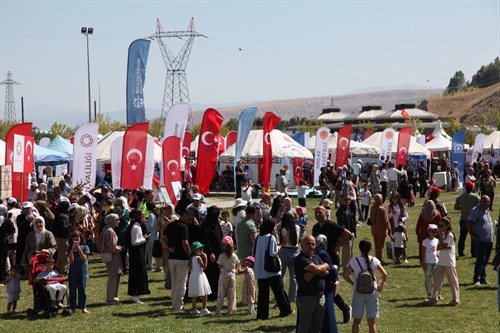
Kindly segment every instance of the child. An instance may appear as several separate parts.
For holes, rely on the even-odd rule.
[[[298,185],[296,189],[297,191],[298,202],[299,206],[304,207],[306,207],[306,190],[309,189],[309,185],[304,180],[300,180],[299,183],[299,187]]]
[[[8,295],[7,300],[8,304],[7,305],[7,312],[10,313],[16,312],[17,302],[20,298],[21,287],[20,282],[20,274],[19,276],[20,266],[15,264],[10,267],[10,276],[7,277],[3,283],[7,286],[6,290]]]
[[[236,275],[237,269],[240,263],[238,256],[234,252],[234,245],[231,237],[225,236],[222,241],[224,249],[224,253],[221,253],[217,261],[220,272],[218,286],[218,293],[216,309],[216,314],[219,315],[224,302],[224,297],[227,296],[228,312],[231,315],[235,313],[236,309]]]
[[[63,307],[62,301],[63,297],[66,293],[67,287],[59,281],[65,279],[64,276],[54,269],[54,260],[51,258],[47,258],[45,265],[46,270],[39,273],[36,277],[34,281],[39,282],[44,280],[48,282],[46,288],[49,293],[51,301],[51,307],[54,308],[59,307]]]
[[[435,181],[434,179],[430,179],[428,184],[427,191],[427,198],[430,198],[431,191],[434,186]]]
[[[247,202],[250,203],[252,200],[252,194],[255,190],[252,184],[251,185],[251,180],[244,179],[241,188],[241,198]]]
[[[437,249],[439,251],[439,257],[434,275],[434,295],[428,300],[430,305],[436,304],[441,294],[441,287],[446,273],[449,286],[450,286],[452,297],[452,301],[447,305],[454,306],[460,304],[459,285],[456,267],[455,244],[456,237],[452,231],[451,222],[447,219],[442,219],[439,224],[438,234],[439,236],[439,241]]]
[[[192,298],[192,307],[191,314],[197,315],[198,314],[210,314],[210,312],[207,308],[208,295],[212,293],[210,287],[207,277],[203,271],[207,266],[207,257],[203,250],[204,245],[197,241],[196,241],[191,244],[192,257],[191,258],[191,273],[189,277],[188,292],[188,296]],[[199,311],[196,306],[198,297],[202,297],[203,308]]]
[[[79,231],[74,231],[69,239],[68,256],[70,264],[68,277],[69,281],[69,293],[70,313],[74,314],[77,304],[77,298],[78,300],[78,308],[81,309],[83,314],[88,314],[89,312],[86,308],[86,288],[88,272],[88,256],[90,253],[89,247],[83,243],[82,233]],[[78,299],[77,296],[77,289],[78,291]]]
[[[401,264],[401,257],[405,248],[406,248],[406,241],[407,239],[405,233],[405,228],[403,224],[399,224],[397,228],[395,233],[393,234],[394,242],[394,260],[395,264]]]
[[[410,199],[408,205],[408,207],[414,207],[416,203],[415,195],[413,185],[411,184],[409,185]]]
[[[229,212],[225,210],[226,211],[222,211],[221,216],[221,221],[220,223],[223,235],[223,237],[228,236],[232,237],[233,232],[233,228],[232,224],[229,220]]]
[[[243,273],[244,275],[242,293],[242,302],[248,304],[248,309],[247,314],[255,314],[255,309],[254,305],[256,300],[256,281],[253,269],[255,261],[255,259],[252,255],[242,260]]]
[[[438,226],[434,224],[430,224],[428,227],[428,237],[422,243],[422,251],[425,251],[425,253],[422,257],[425,261],[420,263],[424,271],[425,285],[426,290],[427,294],[427,301],[431,298],[434,278],[434,274],[438,260],[437,249],[439,241],[436,237],[438,232]]]
[[[308,219],[306,215],[306,207],[304,206],[297,206],[296,208],[296,212],[298,217],[298,221],[297,222],[300,228],[299,240],[302,239],[306,232],[308,221]]]
[[[370,185],[369,182],[365,182],[363,188],[363,189],[360,194],[361,198],[361,208],[362,214],[360,217],[360,221],[365,221],[367,220],[370,202],[372,195],[371,191],[369,189]]]

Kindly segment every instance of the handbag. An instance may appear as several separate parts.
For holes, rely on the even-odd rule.
[[[276,273],[281,271],[281,264],[278,255],[274,256],[274,257],[269,255],[270,251],[271,239],[272,235],[270,235],[267,248],[265,252],[264,271],[265,270],[269,272]]]
[[[104,263],[108,263],[112,261],[112,253],[102,252],[101,255],[101,259],[103,262]]]
[[[162,256],[162,248],[160,240],[155,240],[153,246],[152,253],[152,257],[155,258],[161,258]]]

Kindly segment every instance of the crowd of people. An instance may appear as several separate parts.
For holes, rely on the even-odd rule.
[[[118,290],[122,275],[128,275],[127,293],[134,303],[144,304],[143,295],[150,294],[147,272],[153,270],[164,273],[164,287],[170,290],[172,311],[184,311],[186,298],[191,301],[190,313],[194,315],[209,314],[208,302],[216,302],[215,313],[220,314],[227,298],[227,314],[233,315],[239,303],[260,320],[268,320],[271,305],[278,308],[280,318],[293,314],[291,302],[296,303],[298,332],[338,332],[334,304],[341,310],[343,324],[353,320],[352,332],[358,332],[365,308],[370,331],[374,333],[379,312],[378,293],[382,291],[388,278],[383,257],[386,240],[391,239],[390,257],[395,265],[408,263],[407,244],[412,238],[407,227],[408,207],[416,204],[416,198],[423,198],[415,230],[426,295],[425,300],[430,306],[442,300],[441,289],[445,275],[452,294],[451,306],[460,305],[460,297],[454,243],[458,243],[458,256],[464,256],[467,234],[471,239],[470,252],[476,259],[472,281],[475,285],[488,284],[486,269],[493,246],[493,222],[490,214],[496,181],[487,163],[468,164],[463,192],[457,180],[448,190],[458,192],[454,208],[460,211],[459,236],[457,241],[445,204],[440,199],[441,189],[434,185],[423,162],[414,171],[410,164],[396,167],[391,162],[367,165],[359,161],[335,170],[329,163],[321,169],[319,180],[322,196],[314,211],[314,222],[311,229],[306,206],[306,192],[310,183],[304,179],[298,186],[298,206],[294,206],[283,169],[277,176],[274,195],[264,192],[258,200],[252,199],[252,184],[239,161],[237,166],[235,200],[231,211],[223,211],[217,206],[209,206],[195,184],[185,183],[177,205],[170,204],[160,210],[155,204],[153,189],[112,189],[105,184],[84,192],[80,186],[71,188],[71,175],[67,175],[54,186],[41,181],[31,183],[28,201],[22,203],[11,197],[0,203],[0,280],[6,284],[9,295],[7,311],[15,311],[19,297],[20,281],[29,275],[29,262],[35,253],[44,252],[54,259],[55,271],[68,279],[70,313],[80,310],[87,315],[88,256],[97,251],[107,269],[106,293],[103,297],[107,306],[119,305]],[[340,275],[353,287],[352,305],[347,304],[337,289]],[[358,227],[364,223],[370,227],[372,239],[359,240],[359,257],[354,246]],[[237,276],[242,274],[242,290],[237,290]],[[277,304],[270,304],[270,290]],[[61,307],[58,297],[51,306]]]

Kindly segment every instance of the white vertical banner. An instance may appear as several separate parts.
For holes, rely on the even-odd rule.
[[[480,133],[476,135],[473,149],[472,158],[472,162],[476,162],[477,159],[480,152],[482,155],[484,143],[486,139],[487,136],[485,134],[481,133]]]
[[[121,172],[121,168],[123,140],[123,136],[117,138],[111,143],[110,148],[110,159],[111,169],[112,185],[114,189],[120,188]]]
[[[418,143],[423,146],[425,147],[425,143],[426,137],[425,135],[419,135],[416,139],[417,143]]]
[[[165,119],[165,125],[163,137],[163,140],[170,136],[176,136],[180,138],[182,143],[188,119],[190,108],[190,104],[182,103],[173,106],[167,111]]]
[[[99,123],[91,123],[79,127],[74,136],[73,153],[72,185],[74,188],[79,183],[83,183],[83,188],[86,192],[90,190],[95,186],[97,165],[97,153],[98,133]]]
[[[14,134],[13,156],[13,160],[12,169],[13,172],[20,172],[20,173],[24,172],[24,163],[25,141],[25,137],[22,135]]]
[[[146,158],[144,176],[143,184],[145,188],[150,189],[152,188],[154,169],[154,162],[155,164],[154,155],[154,148],[155,143],[154,142],[154,138],[150,136],[148,136],[147,146],[146,151]]]
[[[387,157],[389,157],[389,161],[391,159],[392,149],[394,145],[394,141],[396,133],[396,131],[392,128],[386,128],[382,133],[381,141],[380,146],[380,150],[379,159],[382,160],[386,160]]]
[[[328,159],[328,145],[331,134],[329,128],[325,127],[322,127],[317,130],[316,135],[315,147],[314,170],[314,186],[319,186],[319,176],[321,172],[320,168],[326,166]]]

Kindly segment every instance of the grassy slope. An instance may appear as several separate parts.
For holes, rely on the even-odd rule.
[[[234,316],[209,316],[194,318],[187,313],[177,314],[172,313],[169,299],[170,291],[163,289],[162,273],[149,273],[151,294],[146,297],[145,305],[138,305],[131,303],[126,295],[127,285],[127,277],[123,278],[120,286],[119,295],[122,300],[122,305],[108,307],[104,305],[106,278],[105,268],[96,255],[90,258],[90,278],[88,284],[88,305],[91,315],[78,314],[67,318],[59,317],[47,320],[28,321],[24,312],[18,313],[12,316],[1,315],[0,332],[26,332],[33,328],[39,332],[71,332],[96,330],[108,332],[192,332],[200,330],[218,332],[294,332],[295,315],[285,318],[277,318],[278,310],[271,310],[271,319],[267,321],[257,321],[254,316],[246,315],[242,306]],[[408,251],[410,263],[403,266],[387,266],[389,277],[385,290],[380,296],[381,308],[380,317],[377,321],[378,332],[498,332],[499,315],[497,309],[496,273],[489,267],[487,273],[491,285],[476,287],[471,285],[474,260],[469,257],[459,258],[457,266],[460,283],[461,303],[458,307],[449,307],[445,305],[451,298],[449,289],[446,284],[443,289],[444,303],[433,307],[428,307],[423,302],[425,294],[422,271],[418,266],[416,238],[413,232],[421,203],[421,198],[416,207],[410,208],[409,231],[410,238]],[[32,305],[32,290],[23,283],[23,289],[18,309],[23,312]],[[453,224],[457,225],[458,217],[453,208],[455,194],[443,193],[443,198],[449,211],[453,217]],[[340,286],[340,291],[348,303],[351,299],[351,288],[343,281]],[[6,311],[6,298],[5,287],[0,287],[0,311]],[[359,228],[359,238],[370,237],[369,228],[365,226]],[[318,199],[308,199],[310,218]],[[351,325],[339,325],[339,332],[350,332]],[[210,303],[210,310],[215,311],[215,303]],[[365,332],[367,328],[364,320],[361,330]],[[336,308],[337,318],[341,318],[341,313]],[[498,213],[498,204],[493,211]],[[470,249],[467,241],[466,252]],[[493,213],[493,218],[497,218],[497,213]]]

